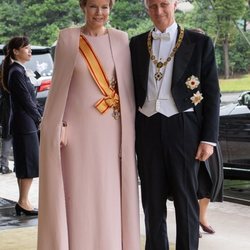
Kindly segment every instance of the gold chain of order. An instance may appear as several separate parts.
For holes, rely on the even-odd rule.
[[[168,64],[174,56],[176,52],[180,46],[182,42],[184,35],[184,30],[181,26],[180,28],[180,32],[175,46],[170,54],[164,62],[159,61],[157,60],[155,55],[153,55],[152,48],[152,30],[149,32],[147,42],[148,49],[150,56],[150,58],[154,64],[155,64],[157,69],[157,73],[155,75],[155,79],[159,81],[160,80],[161,80],[163,76],[161,72],[160,73],[160,69]]]

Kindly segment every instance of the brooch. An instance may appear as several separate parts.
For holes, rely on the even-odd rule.
[[[202,93],[201,94],[198,90],[196,93],[195,92],[191,98],[190,98],[192,102],[195,106],[201,102],[203,98]]]
[[[193,75],[190,77],[189,77],[185,83],[187,87],[188,88],[192,90],[198,87],[200,83],[199,79]]]

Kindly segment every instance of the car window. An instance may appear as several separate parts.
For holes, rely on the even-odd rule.
[[[53,62],[51,54],[49,52],[47,53],[43,51],[41,53],[41,50],[32,49],[32,56],[30,61],[25,64],[26,69],[30,69],[35,72],[36,71],[42,76],[51,76],[53,72]],[[4,57],[1,49],[0,51],[0,63],[1,63]]]
[[[53,71],[53,63],[51,55],[48,53],[46,54],[42,54],[38,55],[34,54],[29,62],[26,63],[25,66],[27,69],[31,69],[32,71],[36,71],[42,76],[51,76]]]

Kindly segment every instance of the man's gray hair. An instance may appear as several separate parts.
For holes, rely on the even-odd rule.
[[[146,8],[147,10],[148,8],[148,0],[144,0],[144,4]],[[178,0],[169,0],[169,2],[173,2]]]

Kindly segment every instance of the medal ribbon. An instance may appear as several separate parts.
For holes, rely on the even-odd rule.
[[[95,82],[99,88],[104,97],[99,100],[95,105],[95,106],[99,112],[103,114],[105,111],[112,107],[116,108],[119,107],[119,96],[116,92],[115,90],[111,89],[109,85],[109,81],[107,77],[99,60],[95,54],[91,46],[85,37],[81,35],[80,38],[79,49],[87,64],[89,70]]]

